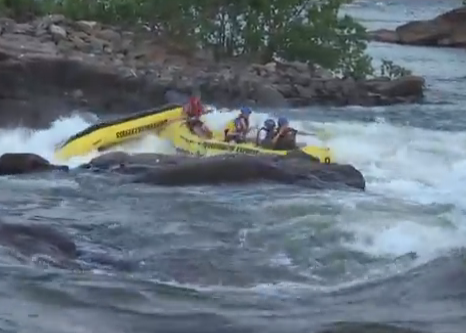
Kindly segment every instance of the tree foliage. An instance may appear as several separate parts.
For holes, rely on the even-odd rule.
[[[356,77],[362,77],[373,73],[370,57],[365,54],[367,42],[365,28],[349,16],[339,16],[339,10],[342,5],[353,0],[237,0],[233,1],[221,0],[0,0],[14,8],[33,6],[36,14],[53,13],[61,13],[73,19],[97,20],[104,23],[117,24],[148,24],[156,28],[157,32],[181,44],[211,49],[218,59],[242,56],[256,61],[265,62],[269,61],[274,57],[318,64],[335,72]],[[41,8],[36,8],[39,3]]]

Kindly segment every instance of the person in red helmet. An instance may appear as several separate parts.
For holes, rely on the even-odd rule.
[[[183,117],[186,121],[187,127],[194,133],[201,137],[212,138],[212,133],[208,127],[204,123],[200,118],[204,114],[206,113],[204,108],[199,98],[194,96],[190,98],[188,103],[183,106]]]

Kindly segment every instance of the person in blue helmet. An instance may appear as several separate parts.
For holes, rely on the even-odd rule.
[[[252,111],[249,107],[242,107],[240,110],[240,114],[234,119],[227,124],[224,130],[225,140],[227,142],[234,141],[238,143],[242,143],[246,141],[246,136],[250,130],[249,121],[249,117]]]
[[[289,120],[285,117],[278,117],[278,127],[277,131],[272,140],[272,143],[275,150],[291,150],[296,148],[296,138],[297,130],[289,126]]]
[[[273,147],[272,141],[276,133],[275,131],[276,127],[276,122],[272,119],[267,119],[259,130],[257,134],[256,141],[256,145],[260,146],[267,149],[272,149]]]

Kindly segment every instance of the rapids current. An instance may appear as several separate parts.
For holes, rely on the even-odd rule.
[[[109,176],[79,174],[1,178],[0,207],[3,219],[10,222],[47,224],[68,233],[80,247],[96,252],[106,252],[134,263],[136,268],[125,274],[103,266],[84,273],[19,264],[4,249],[0,253],[0,328],[11,332],[253,332],[314,332],[336,322],[360,323],[362,332],[369,329],[364,322],[393,323],[430,332],[462,333],[466,324],[466,262],[463,255],[466,241],[466,148],[466,91],[466,53],[462,50],[421,48],[371,43],[369,50],[376,62],[386,57],[426,77],[428,84],[426,104],[367,108],[357,107],[335,108],[314,107],[303,110],[256,110],[252,124],[259,124],[268,117],[286,114],[298,129],[321,134],[314,136],[301,136],[300,141],[327,145],[333,149],[339,162],[352,164],[364,173],[367,183],[367,192],[314,191],[280,185],[162,188],[131,184],[120,186]],[[33,152],[53,161],[53,145],[97,121],[77,114],[56,120],[49,129],[35,132],[21,128],[0,130],[0,152]],[[460,1],[390,1],[374,2],[359,2],[346,9],[371,28],[393,27],[408,20],[431,17],[456,5]],[[171,144],[155,137],[147,137],[143,141],[121,148],[128,152],[174,153]],[[210,127],[219,128],[232,117],[232,113],[215,112],[205,118]],[[91,155],[70,160],[69,165],[74,167],[98,155]]]

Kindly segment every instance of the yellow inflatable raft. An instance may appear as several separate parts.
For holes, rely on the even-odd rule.
[[[245,154],[249,155],[270,154],[285,156],[298,155],[307,156],[311,159],[317,160],[323,163],[333,163],[333,157],[329,148],[314,146],[307,146],[288,151],[282,150],[273,150],[260,147],[253,143],[241,143],[227,142],[223,141],[223,134],[219,132],[214,132],[214,139],[204,139],[193,133],[189,130],[184,121],[173,121],[158,132],[160,137],[170,140],[178,151],[193,155],[204,156],[208,156],[224,154]]]
[[[169,104],[163,106],[109,122],[104,122],[93,125],[74,135],[58,146],[55,151],[56,158],[62,160],[66,160],[72,157],[85,155],[95,150],[100,151],[127,141],[135,139],[148,134],[148,132],[154,132],[161,128],[171,120],[180,117],[182,112],[182,105]]]

